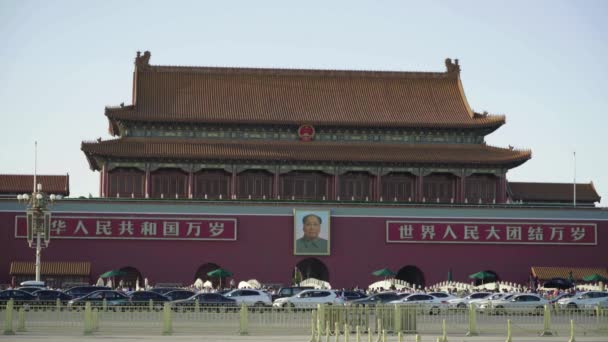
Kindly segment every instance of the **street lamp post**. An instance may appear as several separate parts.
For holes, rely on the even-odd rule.
[[[27,223],[27,240],[30,248],[36,248],[36,262],[35,267],[36,277],[35,281],[41,281],[41,252],[42,248],[48,247],[50,240],[51,213],[49,209],[53,202],[62,198],[61,195],[48,195],[42,191],[42,184],[37,184],[32,194],[17,195],[17,199],[21,202],[26,203],[27,207],[26,211]]]

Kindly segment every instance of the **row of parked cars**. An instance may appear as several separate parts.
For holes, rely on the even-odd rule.
[[[548,300],[534,293],[505,293],[477,292],[461,298],[444,292],[414,293],[383,292],[368,296],[358,291],[329,290],[306,287],[293,287],[281,288],[274,296],[262,290],[250,289],[239,289],[215,293],[197,293],[186,289],[166,288],[154,288],[148,291],[122,292],[112,290],[108,287],[84,286],[69,289],[65,291],[53,290],[36,287],[24,287],[13,290],[0,291],[0,304],[4,304],[10,299],[14,299],[16,305],[28,308],[37,306],[53,308],[58,300],[65,307],[75,310],[81,310],[88,301],[95,307],[105,305],[108,309],[121,310],[142,308],[161,310],[165,302],[171,302],[174,311],[193,311],[197,305],[201,308],[238,307],[243,304],[255,307],[300,308],[312,308],[318,304],[341,305],[358,305],[405,304],[415,305],[423,312],[435,314],[452,309],[464,309],[473,304],[479,311],[492,314],[511,313],[542,313],[546,304],[569,309],[594,309],[598,306],[608,310],[608,292],[600,291],[590,291],[571,295],[567,294]]]

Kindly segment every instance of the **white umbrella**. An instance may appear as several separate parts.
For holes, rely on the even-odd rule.
[[[97,286],[105,286],[104,281],[101,277],[99,278],[98,279],[96,285]]]
[[[204,288],[213,288],[213,287],[212,283],[208,280],[204,282],[203,285]]]
[[[138,291],[140,290],[140,286],[139,277],[136,279],[136,283],[135,290]]]
[[[149,287],[149,283],[148,278],[144,278],[144,288],[147,290]]]
[[[260,289],[262,287],[260,283],[260,282],[255,279],[251,279],[247,281],[251,286],[252,288],[256,289]]]
[[[245,289],[252,288],[251,284],[248,282],[244,281],[240,281],[238,285],[238,288],[241,289]]]
[[[203,282],[201,278],[197,278],[195,282],[194,283],[194,287],[198,289],[199,290],[201,290],[203,287]]]
[[[113,288],[113,286],[112,279],[110,278],[108,278],[108,280],[106,284],[107,287]]]

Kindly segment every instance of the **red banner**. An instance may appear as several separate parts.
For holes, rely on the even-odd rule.
[[[185,217],[141,217],[127,216],[123,217],[113,216],[70,216],[72,215],[52,215],[51,226],[51,239],[126,239],[151,240],[190,240],[237,241],[237,218],[220,218],[193,216]],[[15,216],[15,238],[25,238],[27,231],[26,216]]]
[[[397,221],[386,221],[386,238],[388,243],[442,243],[465,244],[524,244],[547,245],[597,245],[597,225],[593,223],[561,222],[499,222],[487,221],[483,222],[433,221],[403,220]]]

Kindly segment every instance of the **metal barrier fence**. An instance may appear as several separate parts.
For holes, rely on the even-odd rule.
[[[510,307],[504,310],[493,308],[482,310],[474,306],[464,309],[451,309],[443,306],[434,308],[426,306],[394,305],[372,306],[342,306],[320,305],[315,308],[231,307],[202,307],[196,304],[185,311],[166,302],[164,305],[114,306],[104,303],[96,306],[89,303],[82,307],[72,308],[59,304],[53,305],[28,305],[24,303],[16,303],[11,300],[0,308],[0,318],[3,322],[4,334],[27,333],[93,334],[97,332],[108,334],[136,334],[140,335],[171,334],[209,334],[296,335],[310,335],[312,340],[316,341],[329,336],[348,335],[357,333],[364,334],[399,336],[406,334],[438,335],[525,336],[552,335],[569,336],[572,329],[585,336],[608,336],[608,310],[597,308],[588,310],[560,309],[546,306],[537,308],[523,307]],[[511,326],[507,331],[507,320]]]

